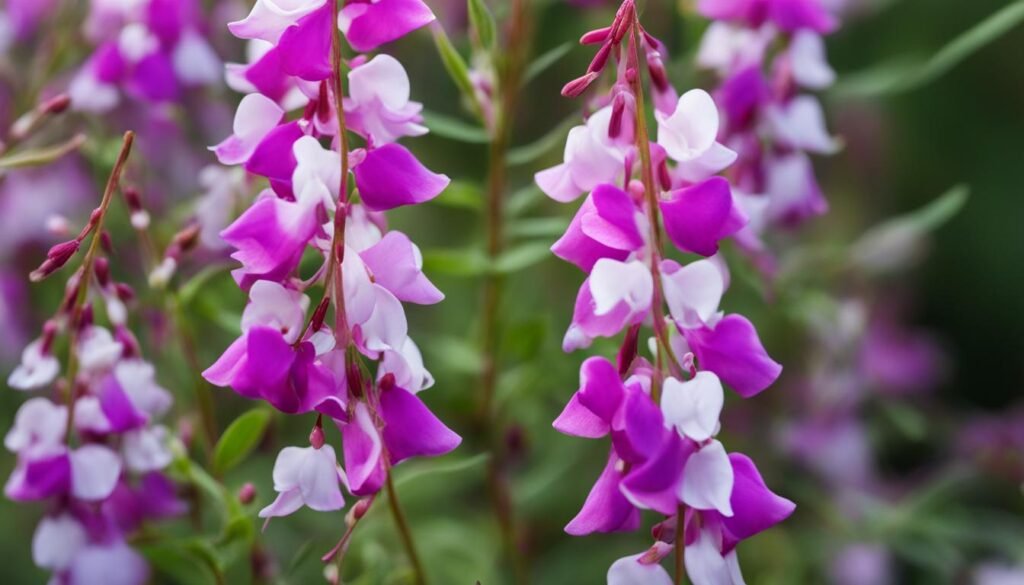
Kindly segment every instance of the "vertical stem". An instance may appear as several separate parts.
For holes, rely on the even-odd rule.
[[[636,102],[635,137],[641,164],[641,177],[644,188],[644,194],[650,220],[653,250],[650,256],[650,266],[654,287],[652,303],[653,324],[659,347],[656,358],[656,371],[660,377],[664,371],[664,357],[670,347],[668,330],[665,323],[661,293],[661,279],[659,263],[664,249],[664,237],[661,226],[657,186],[655,182],[650,152],[650,141],[646,123],[646,109],[640,69],[638,39],[642,34],[635,6],[632,9],[632,25],[630,29],[630,47],[628,57],[628,67],[632,68],[634,74],[630,85]],[[652,398],[657,403],[660,396],[660,380],[652,380]]]
[[[391,469],[388,469],[386,476],[386,483],[389,505],[406,552],[413,567],[415,582],[419,585],[425,585],[427,581],[423,567],[416,549],[414,540],[408,523],[399,501],[392,477]]]
[[[208,463],[212,463],[213,449],[219,435],[216,424],[215,410],[213,398],[209,385],[201,374],[203,368],[199,359],[194,336],[185,318],[184,311],[176,295],[171,295],[170,299],[173,309],[172,314],[181,342],[181,350],[192,375],[196,404],[199,410],[201,435],[203,439],[203,449]]]
[[[484,276],[481,325],[483,362],[481,376],[481,397],[478,416],[481,429],[488,434],[492,456],[488,462],[487,481],[494,512],[499,525],[506,554],[512,565],[515,583],[525,584],[528,580],[525,560],[520,550],[513,506],[510,495],[506,450],[502,429],[495,421],[494,403],[498,372],[499,312],[505,284],[505,276],[490,271]],[[500,93],[496,111],[496,121],[489,151],[486,212],[487,252],[492,267],[504,249],[505,194],[507,179],[507,153],[511,139],[511,132],[521,92],[522,74],[527,51],[529,28],[527,0],[513,0],[508,40],[508,58],[498,75]]]
[[[334,218],[334,230],[324,287],[333,292],[335,307],[335,336],[345,336],[337,339],[340,346],[347,346],[349,341],[341,274],[344,257],[344,246],[348,199],[349,147],[343,102],[343,90],[344,92],[341,33],[333,17],[330,21],[331,31],[331,53],[333,99],[338,127],[341,173],[339,189],[339,195]],[[331,0],[334,15],[338,13],[339,0]]]
[[[77,292],[74,304],[70,311],[70,319],[68,323],[69,338],[67,376],[67,402],[68,414],[66,430],[66,442],[69,442],[74,426],[76,391],[75,383],[78,367],[76,348],[78,332],[93,273],[102,233],[106,212],[119,183],[121,175],[130,154],[135,135],[132,130],[124,133],[122,146],[115,164],[108,178],[92,231],[91,239],[78,276]]]

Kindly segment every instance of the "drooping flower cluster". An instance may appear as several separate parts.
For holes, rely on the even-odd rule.
[[[740,0],[727,2],[701,0],[697,11],[714,21],[703,36],[697,57],[698,65],[715,71],[723,80],[714,94],[725,119],[718,138],[739,156],[729,173],[738,201],[750,219],[748,226],[737,234],[735,240],[756,260],[761,271],[774,273],[774,260],[761,238],[766,228],[775,225],[794,225],[825,213],[829,207],[817,182],[809,154],[830,155],[839,148],[838,140],[829,134],[820,102],[805,90],[821,90],[833,84],[836,75],[827,62],[822,36],[835,30],[838,21],[822,0]]]
[[[774,383],[782,367],[768,357],[751,322],[739,314],[724,315],[718,307],[730,273],[717,253],[720,241],[739,232],[749,221],[725,179],[715,175],[735,161],[736,154],[718,141],[719,116],[710,95],[697,89],[677,96],[663,68],[664,46],[640,26],[633,0],[624,1],[611,27],[586,33],[581,42],[601,46],[586,75],[566,85],[563,94],[575,97],[596,81],[612,57],[617,63],[614,84],[585,124],[569,131],[564,163],[536,174],[537,183],[550,197],[566,203],[588,193],[564,235],[552,248],[555,254],[587,271],[563,345],[566,352],[589,346],[593,339],[626,333],[616,364],[597,356],[582,363],[579,388],[553,426],[563,433],[591,439],[610,437],[611,445],[607,464],[579,513],[565,528],[573,535],[638,529],[641,509],[651,509],[667,517],[653,529],[657,542],[648,552],[616,561],[608,573],[609,584],[672,583],[659,561],[676,547],[685,547],[686,569],[695,585],[741,583],[735,548],[738,543],[788,517],[794,504],[768,490],[750,458],[738,453],[729,454],[717,437],[726,384],[743,397],[752,397]],[[640,55],[644,55],[658,126],[654,144],[647,138]],[[638,342],[642,325],[652,326],[654,363],[639,355]],[[680,252],[707,257],[682,264],[666,257],[661,229]]]
[[[86,38],[96,45],[96,49],[72,80],[68,90],[76,109],[105,113],[120,104],[122,94],[153,104],[179,101],[187,89],[211,84],[221,79],[222,63],[204,36],[204,19],[198,0],[92,0],[83,28]]]
[[[240,336],[204,374],[207,380],[249,398],[263,400],[285,414],[317,413],[310,448],[283,448],[273,469],[277,499],[259,513],[261,517],[283,516],[305,506],[326,512],[344,506],[340,484],[359,497],[379,492],[391,467],[410,457],[441,455],[457,446],[461,439],[436,418],[417,395],[434,382],[408,332],[403,303],[434,304],[444,296],[423,274],[420,250],[404,233],[387,230],[382,211],[431,200],[448,185],[448,178],[427,170],[397,139],[424,134],[419,103],[410,100],[409,78],[401,64],[388,54],[360,55],[342,61],[339,28],[352,49],[367,52],[434,21],[433,13],[419,0],[387,0],[349,3],[337,12],[337,0],[258,0],[248,17],[228,25],[234,35],[250,40],[250,63],[228,65],[229,84],[245,93],[234,120],[234,134],[213,148],[222,164],[241,164],[248,173],[268,179],[269,185],[246,211],[220,234],[241,265],[232,275],[249,296]],[[344,473],[319,424],[323,415],[337,423],[343,438]],[[308,290],[322,282],[326,292],[309,317]],[[351,132],[366,145],[349,151]],[[347,71],[347,95],[336,95],[346,85],[340,77],[343,64]],[[378,362],[372,379],[364,360]],[[309,274],[299,275],[302,266],[314,265]],[[349,172],[356,190],[349,194]],[[333,303],[334,322],[326,318]]]
[[[112,279],[109,264],[94,241],[102,236],[102,219],[111,191],[110,186],[103,206],[94,211],[86,228],[73,240],[54,246],[32,280],[48,277],[75,255],[84,239],[92,232],[94,238],[81,268],[68,280],[64,300],[55,316],[44,324],[41,336],[25,348],[21,362],[8,377],[8,385],[16,390],[39,393],[22,404],[3,444],[17,455],[17,464],[5,486],[5,496],[20,502],[46,502],[47,513],[37,527],[32,540],[32,557],[37,566],[53,572],[53,583],[109,583],[140,585],[149,579],[148,563],[125,541],[143,522],[177,516],[185,511],[185,504],[176,498],[174,485],[162,471],[173,459],[171,434],[158,421],[171,407],[173,396],[156,381],[154,368],[142,357],[139,344],[127,326],[127,303],[134,296],[129,286]],[[67,339],[71,355],[66,376],[58,381],[62,369],[54,348],[62,337]],[[110,326],[97,324],[97,314],[104,314]]]

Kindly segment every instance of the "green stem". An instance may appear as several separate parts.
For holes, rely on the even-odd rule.
[[[677,521],[675,533],[675,559],[675,585],[683,585],[685,582],[685,516],[686,509],[684,504],[679,504],[677,511]]]
[[[487,481],[491,501],[501,534],[506,554],[512,565],[515,583],[526,584],[528,572],[524,557],[520,550],[508,474],[508,461],[501,425],[496,421],[495,402],[498,372],[498,347],[500,335],[499,315],[506,280],[504,276],[490,270],[484,277],[481,323],[482,343],[481,399],[478,416],[479,425],[489,436],[490,449],[493,455],[488,462]],[[522,76],[528,49],[529,21],[528,0],[514,0],[512,10],[508,41],[508,58],[498,75],[500,94],[495,112],[496,120],[489,151],[486,210],[487,250],[489,263],[492,267],[506,248],[504,229],[508,167],[507,160],[514,118],[521,95]]]
[[[76,347],[78,339],[78,333],[91,280],[94,272],[95,260],[99,249],[106,213],[118,185],[133,144],[135,133],[127,130],[123,137],[123,142],[116,162],[109,176],[91,233],[91,239],[78,276],[77,291],[73,306],[70,310],[70,319],[68,323],[69,340],[67,370],[67,404],[68,414],[66,430],[66,442],[70,444],[74,423],[76,392],[76,380],[78,369]]]
[[[407,519],[401,507],[393,481],[391,469],[388,469],[386,476],[386,486],[388,493],[388,499],[391,512],[408,557],[414,571],[414,579],[417,585],[426,585],[427,581],[425,572],[421,563]]]

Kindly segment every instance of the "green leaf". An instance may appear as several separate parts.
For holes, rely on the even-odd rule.
[[[440,195],[431,201],[432,204],[477,211],[481,209],[482,205],[482,201],[481,186],[469,182],[456,180],[451,183]]]
[[[396,473],[395,486],[399,488],[425,477],[430,477],[457,474],[483,465],[490,457],[490,453],[480,453],[474,456],[442,462],[444,463],[432,462],[425,464],[399,468]]]
[[[216,585],[218,581],[218,575],[216,569],[210,565],[204,557],[196,553],[192,544],[181,540],[172,540],[154,544],[148,544],[137,547],[157,572],[170,577],[170,581],[182,585]]]
[[[86,142],[86,136],[79,134],[64,142],[56,145],[17,152],[0,158],[0,170],[41,166],[49,164],[78,149]]]
[[[520,271],[552,256],[549,242],[528,242],[506,251],[496,259],[493,268],[495,272],[505,274]]]
[[[467,10],[472,31],[474,32],[482,48],[489,51],[494,49],[496,41],[496,27],[494,17],[483,0],[467,0]]]
[[[423,111],[424,124],[430,131],[446,138],[462,142],[477,144],[483,144],[490,142],[490,137],[484,129],[476,125],[467,123],[455,118],[432,112]]]
[[[505,210],[509,217],[515,217],[523,215],[545,199],[543,191],[532,181],[528,185],[513,193],[508,199]]]
[[[469,69],[465,61],[455,48],[442,27],[436,25],[433,29],[435,44],[443,64],[450,77],[465,99],[470,103],[473,113],[482,119],[482,110],[478,102],[469,73]]]
[[[882,273],[902,268],[912,260],[923,244],[924,237],[939,228],[957,214],[964,207],[969,195],[969,187],[959,184],[925,206],[912,212],[889,219],[865,232],[850,248],[850,262],[855,267],[869,272]]]
[[[882,403],[882,411],[899,431],[907,438],[914,441],[921,441],[927,436],[927,419],[922,413],[910,406],[894,402]]]
[[[569,223],[568,218],[556,217],[543,217],[539,218],[531,218],[514,221],[509,224],[508,231],[509,235],[515,237],[559,237],[564,233]]]
[[[556,126],[542,137],[529,144],[514,148],[509,151],[507,157],[507,163],[514,166],[527,164],[536,160],[555,149],[564,145],[565,140],[571,128],[579,123],[578,116],[572,115]]]
[[[916,89],[935,81],[971,55],[1008,32],[1024,20],[1024,0],[1020,0],[1006,6],[958,36],[924,62],[903,58],[897,62],[881,65],[868,71],[845,76],[847,81],[836,87],[837,93],[864,96],[894,95]]]
[[[455,372],[472,375],[478,375],[482,370],[483,358],[478,348],[464,339],[451,336],[439,336],[434,338],[430,344],[424,346],[424,350],[430,353],[434,361],[439,362],[442,368]]]
[[[568,54],[572,49],[574,44],[570,42],[566,42],[555,47],[543,53],[527,66],[524,74],[523,81],[524,85],[528,83],[548,69]]]
[[[456,276],[461,276],[465,277],[476,276],[486,273],[488,266],[488,260],[482,251],[476,248],[464,248],[462,249],[429,249],[423,251],[424,271],[429,273],[433,272]]]
[[[245,459],[251,450],[256,447],[263,435],[270,421],[270,411],[264,408],[255,408],[243,414],[230,424],[217,443],[214,452],[213,467],[216,473],[222,474],[232,468]]]
[[[232,269],[232,266],[228,264],[215,264],[204,268],[188,280],[185,284],[180,287],[178,294],[178,300],[183,305],[187,305],[196,295],[211,279]]]

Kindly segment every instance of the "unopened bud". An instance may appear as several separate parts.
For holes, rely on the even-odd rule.
[[[647,52],[647,64],[651,82],[659,92],[665,92],[669,87],[669,83],[664,65],[659,54],[655,51]]]
[[[373,497],[369,498],[365,498],[358,500],[352,509],[352,514],[354,519],[358,520],[365,516],[365,515],[369,510],[373,502]]]
[[[657,167],[657,173],[660,185],[661,185],[662,189],[666,191],[671,190],[672,184],[672,180],[668,165],[666,160],[661,160]]]
[[[595,72],[588,72],[588,73],[567,83],[561,90],[561,94],[566,97],[577,97],[580,95],[598,78],[599,74]]]
[[[638,342],[640,325],[636,324],[629,328],[622,345],[617,355],[617,361],[618,371],[620,376],[625,376],[628,372],[638,352]]]
[[[199,224],[193,224],[186,227],[177,233],[172,240],[172,247],[176,247],[182,252],[186,252],[194,248],[198,242],[200,232],[200,228]]]
[[[80,247],[80,242],[76,239],[55,245],[51,247],[47,254],[47,259],[34,271],[30,275],[30,281],[37,282],[43,280],[64,266],[71,257],[73,257]]]
[[[313,314],[311,322],[311,328],[314,332],[318,331],[323,327],[327,311],[330,305],[330,296],[325,296],[317,306]]]
[[[608,132],[609,138],[616,138],[621,135],[623,118],[625,111],[626,100],[622,93],[617,93],[613,99],[612,106],[612,111],[609,123]]]
[[[149,283],[152,288],[162,288],[166,286],[175,273],[177,266],[177,261],[173,258],[169,257],[165,257],[159,265],[152,270],[148,278]]]
[[[396,387],[396,382],[394,374],[389,372],[380,378],[378,385],[381,391],[387,391],[391,390]]]
[[[71,99],[69,95],[65,94],[59,94],[43,102],[39,107],[40,112],[44,114],[58,114],[67,110],[71,103]]]
[[[637,71],[635,67],[629,66],[625,71],[625,78],[628,83],[633,84],[637,79]]]
[[[611,53],[612,46],[609,42],[600,47],[588,68],[588,73],[591,72],[598,73],[602,71],[607,63],[609,57]]]
[[[240,503],[244,505],[250,504],[255,500],[256,494],[256,487],[250,482],[243,484],[239,490],[237,496]]]
[[[99,257],[95,259],[94,270],[98,283],[105,288],[110,284],[110,267],[109,260],[104,257]]]
[[[113,242],[109,232],[105,230],[100,233],[100,243],[104,250],[109,254],[114,254]]]
[[[609,37],[611,30],[611,26],[589,31],[582,36],[579,42],[584,45],[604,43]]]
[[[114,284],[114,291],[118,299],[123,302],[127,303],[135,299],[136,295],[133,288],[129,284],[119,282]]]
[[[316,449],[319,449],[323,447],[325,443],[325,438],[321,422],[322,421],[318,418],[317,422],[314,426],[309,436],[309,441],[312,447]]]
[[[628,0],[620,6],[612,25],[610,33],[613,44],[620,44],[632,23],[633,18],[633,4],[632,0]]]

